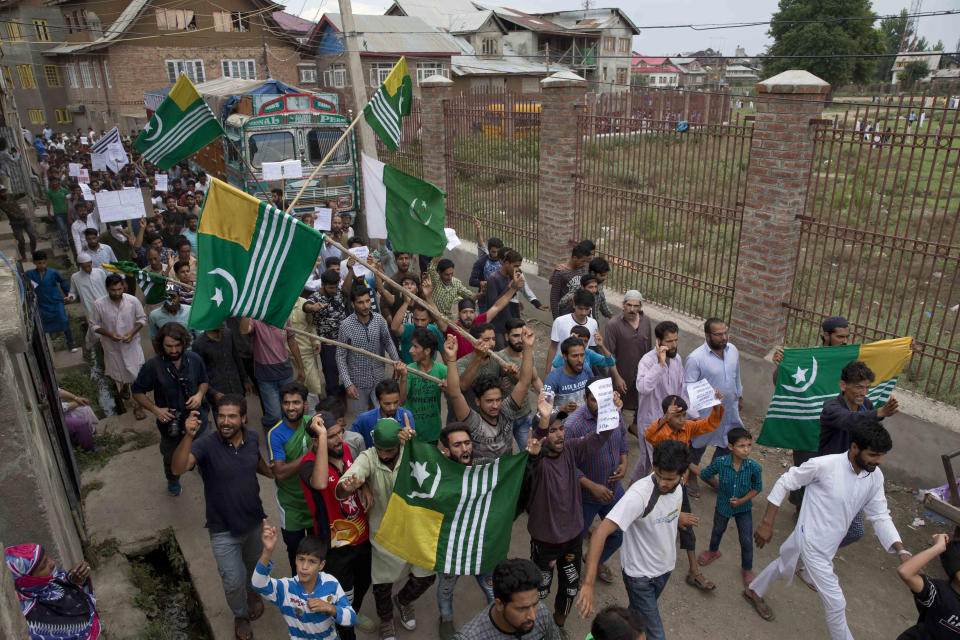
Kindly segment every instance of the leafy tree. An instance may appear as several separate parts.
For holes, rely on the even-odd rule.
[[[775,42],[767,49],[767,55],[788,57],[768,59],[764,63],[764,76],[768,77],[790,69],[805,69],[830,83],[833,91],[851,82],[866,83],[876,74],[877,58],[848,58],[832,57],[792,58],[788,56],[817,56],[879,54],[884,52],[884,43],[879,32],[872,26],[876,15],[872,10],[870,0],[780,0],[778,12],[774,13],[769,34]],[[862,16],[864,20],[830,20]]]
[[[922,60],[912,60],[905,65],[898,73],[898,79],[900,86],[906,89],[912,89],[920,80],[926,76],[929,72],[926,62]]]

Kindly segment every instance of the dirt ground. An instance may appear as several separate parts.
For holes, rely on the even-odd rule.
[[[143,551],[162,530],[173,526],[216,639],[232,639],[232,618],[226,607],[203,522],[202,482],[195,472],[183,477],[184,495],[174,499],[166,496],[159,453],[154,446],[118,454],[102,469],[84,474],[84,483],[103,482],[103,488],[91,492],[85,501],[91,536],[96,540],[117,537],[123,552]],[[685,584],[686,557],[678,551],[677,566],[659,602],[669,638],[714,637],[760,640],[775,637],[820,639],[828,637],[819,597],[800,582],[774,585],[767,598],[778,618],[773,622],[763,622],[742,598],[736,530],[731,523],[721,545],[722,557],[703,572],[719,586],[712,594],[698,591]],[[916,614],[908,591],[895,574],[896,556],[882,552],[870,526],[864,539],[841,551],[836,560],[836,569],[847,600],[847,618],[855,638],[893,638],[915,621]],[[926,547],[932,534],[948,529],[927,519],[915,529],[909,525],[923,513],[912,489],[887,483],[887,494],[894,520],[907,548],[916,551]],[[398,638],[437,639],[436,589],[432,587],[416,604],[418,627],[410,633],[398,627]],[[462,624],[485,606],[482,594],[471,578],[458,582],[455,603],[455,623]],[[758,572],[776,557],[778,548],[793,527],[793,508],[788,506],[780,512],[772,545],[754,551],[754,570]],[[753,457],[763,465],[765,493],[789,464],[789,452],[756,446]],[[706,487],[701,498],[692,502],[693,512],[703,519],[697,531],[698,553],[707,547],[716,495]],[[254,625],[257,638],[285,638],[285,628],[274,607]],[[514,523],[511,541],[511,556],[530,557],[525,515]],[[598,609],[608,604],[628,604],[623,585],[619,580],[612,585],[597,585]],[[271,481],[261,479],[261,497],[269,518],[276,523],[278,514]],[[538,335],[536,364],[541,369],[548,342],[546,323],[531,322]],[[584,638],[590,623],[571,612],[566,626],[572,639]],[[115,419],[113,428],[155,429],[151,420],[134,424],[130,415]],[[282,544],[277,546],[275,575],[289,575]],[[748,414],[743,417],[752,433],[758,434],[762,417]],[[252,401],[248,424],[259,431],[259,405]],[[368,593],[360,611],[375,619],[372,594]],[[764,498],[754,499],[754,524],[758,523],[766,504]],[[115,629],[111,637],[140,637],[135,629]],[[630,438],[631,469],[639,450],[636,439]],[[619,554],[611,560],[612,567],[619,575]],[[931,573],[940,574],[940,566],[932,566]],[[552,609],[552,594],[546,603]],[[144,352],[152,354],[148,343]]]

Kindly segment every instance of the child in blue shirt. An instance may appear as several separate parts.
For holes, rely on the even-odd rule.
[[[748,586],[754,579],[752,568],[753,550],[752,499],[762,491],[762,468],[759,463],[749,458],[753,443],[752,435],[741,426],[730,430],[727,437],[731,454],[714,459],[712,463],[700,471],[700,478],[717,488],[717,499],[709,550],[703,552],[698,559],[698,565],[706,566],[720,556],[719,545],[731,517],[735,519],[741,548],[741,566],[744,585]]]
[[[269,526],[264,519],[262,536],[263,550],[251,580],[254,590],[279,607],[289,630],[291,639],[318,639],[336,637],[333,626],[350,627],[356,623],[356,614],[338,581],[329,574],[322,572],[329,543],[324,537],[309,535],[302,539],[297,549],[295,573],[297,577],[276,579],[269,576],[273,566],[271,556],[279,536],[277,528]]]
[[[588,347],[590,336],[589,330],[585,327],[581,325],[575,325],[571,330],[570,336],[580,339],[586,349],[585,354],[585,362],[593,371],[597,371],[598,367],[613,367],[615,364],[615,359],[605,345],[599,332],[594,336],[595,342],[599,352]],[[559,350],[551,365],[554,369],[563,367],[565,361],[563,355]]]

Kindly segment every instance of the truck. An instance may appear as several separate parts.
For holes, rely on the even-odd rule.
[[[191,164],[204,170],[208,175],[218,178],[263,200],[268,199],[270,190],[283,189],[285,203],[290,203],[315,169],[351,123],[339,110],[339,96],[335,93],[313,93],[273,80],[262,81],[219,78],[194,85],[219,118],[227,135],[212,142],[192,156]],[[355,139],[352,130],[307,187],[294,209],[298,215],[335,202],[335,212],[347,212],[355,217],[359,193],[359,174]],[[263,163],[299,160],[303,178],[265,181],[263,177]],[[149,117],[170,90],[166,89],[144,93],[144,99]]]

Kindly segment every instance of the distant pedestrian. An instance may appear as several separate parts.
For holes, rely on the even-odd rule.
[[[66,339],[67,346],[71,353],[79,350],[74,340],[64,305],[70,294],[70,287],[68,283],[57,270],[47,267],[47,254],[43,251],[35,251],[34,256],[35,268],[26,271],[25,275],[33,284],[37,300],[39,313],[44,332],[49,335],[63,333]]]

